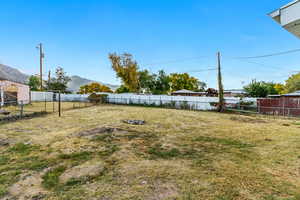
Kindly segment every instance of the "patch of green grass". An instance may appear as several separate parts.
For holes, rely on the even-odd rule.
[[[5,185],[0,185],[0,197],[2,197],[7,194],[7,187],[3,186]]]
[[[92,152],[84,151],[83,152],[79,152],[68,154],[63,154],[59,155],[59,158],[62,159],[66,160],[81,161],[86,161],[91,159],[92,157]]]
[[[1,156],[0,157],[0,165],[3,165],[8,164],[9,160],[10,160],[8,156],[3,155]]]
[[[37,150],[37,147],[35,146],[29,145],[31,144],[18,143],[16,144],[7,150],[10,152],[26,155],[30,154],[32,151]]]
[[[49,171],[44,175],[42,176],[43,182],[42,180],[42,185],[47,189],[52,189],[58,186],[59,186],[59,178],[63,173],[66,169],[66,167],[65,166],[61,166],[56,168],[55,168]]]
[[[115,144],[109,144],[105,146],[105,150],[100,152],[99,151],[100,156],[107,157],[111,156],[112,154],[120,150],[120,148]]]
[[[232,200],[237,199],[240,195],[238,191],[234,189],[230,189],[228,188],[225,192],[224,194],[220,195],[219,194],[216,198],[216,200]]]
[[[41,159],[40,157],[34,156],[35,157],[30,157],[23,159],[22,166],[21,164],[20,168],[25,169],[36,171],[39,171],[48,167],[50,166],[48,165],[53,165],[55,162],[45,159]]]
[[[203,136],[198,136],[194,141],[200,142],[204,142],[220,144],[220,145],[229,146],[242,149],[243,148],[247,148],[254,147],[254,145],[241,142],[242,141],[235,140],[224,138],[209,137]]]
[[[159,159],[157,158],[165,159],[169,159],[181,156],[181,152],[177,149],[176,148],[168,149],[163,148],[161,144],[156,144],[156,145],[149,148],[148,152],[151,156],[149,157],[152,159]]]

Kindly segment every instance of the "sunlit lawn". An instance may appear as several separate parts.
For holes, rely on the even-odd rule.
[[[300,200],[300,126],[298,120],[270,119],[261,116],[255,117],[207,112],[200,112],[166,109],[108,105],[63,112],[62,118],[58,118],[57,113],[38,118],[0,125],[0,142],[5,141],[10,144],[0,146],[0,196],[13,199],[81,199],[102,200],[145,199],[150,200],[163,199],[177,199],[181,200],[196,199],[229,200],[233,199],[270,200]],[[142,126],[136,126],[123,123],[124,119],[141,119],[147,122]]]

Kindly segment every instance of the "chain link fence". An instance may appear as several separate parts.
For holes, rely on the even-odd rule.
[[[96,104],[89,102],[87,97],[83,99],[74,98],[69,99],[68,100],[69,96],[65,94],[61,94],[53,92],[31,92],[31,96],[30,100],[24,103],[23,101],[5,101],[0,107],[0,122],[6,122],[15,121],[21,119],[26,119],[41,116],[52,113],[57,113],[60,117],[63,113],[63,112],[75,109],[90,107]]]

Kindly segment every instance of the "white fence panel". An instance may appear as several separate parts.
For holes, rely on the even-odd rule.
[[[33,102],[48,101],[53,101],[53,97],[54,93],[52,92],[45,92],[31,91],[31,95],[30,95],[32,103]]]
[[[108,94],[108,102],[110,103],[121,104],[139,104],[154,105],[158,106],[163,105],[173,105],[173,107],[180,108],[183,106],[186,106],[193,109],[198,110],[214,110],[215,108],[214,104],[218,102],[218,97],[205,97],[183,96],[179,96],[157,95],[146,95],[124,94]],[[240,98],[232,97],[226,97],[224,102],[231,104],[237,104],[241,102],[241,101],[248,102],[253,102],[253,106],[256,106],[256,98],[244,98],[241,100]]]

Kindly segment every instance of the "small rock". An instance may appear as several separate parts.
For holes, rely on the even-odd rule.
[[[143,120],[123,120],[123,122],[128,124],[135,125],[144,125],[145,123],[145,121]]]

